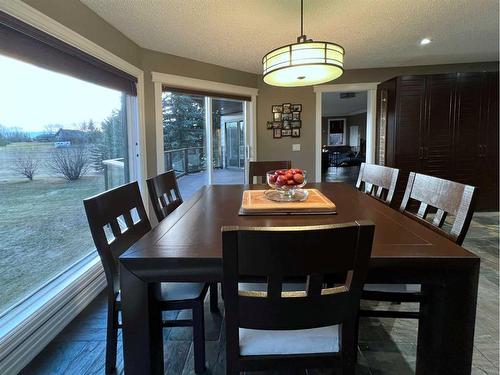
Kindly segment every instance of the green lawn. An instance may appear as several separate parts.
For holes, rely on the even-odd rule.
[[[8,171],[7,155],[12,154],[4,147],[0,147],[0,283],[0,314],[8,307],[27,296],[56,275],[94,249],[82,203],[83,199],[104,190],[104,181],[101,175],[87,176],[73,182],[43,173],[32,181],[19,177]],[[6,146],[17,152],[22,147],[30,147],[30,152],[36,152],[37,144],[19,145],[19,147]],[[45,157],[49,145],[39,143],[40,157]]]

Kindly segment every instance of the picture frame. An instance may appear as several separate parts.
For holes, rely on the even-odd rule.
[[[283,123],[283,129],[291,129],[291,121],[287,120],[284,120]]]
[[[282,129],[280,128],[276,128],[274,129],[273,130],[273,138],[278,139],[276,138],[281,138],[282,136]]]
[[[301,116],[301,112],[292,112],[292,120],[300,120]]]
[[[272,112],[275,113],[282,113],[283,111],[283,105],[272,105]]]
[[[301,112],[302,110],[302,105],[300,104],[293,104],[291,108],[292,112]]]
[[[294,138],[300,137],[300,128],[294,128],[292,129],[291,130],[291,137],[295,137]]]
[[[291,103],[285,103],[281,106],[283,106],[283,113],[291,113]]]
[[[267,121],[266,125],[267,129],[273,129],[273,121]]]
[[[285,120],[287,121],[291,121],[293,117],[292,113],[283,113],[282,116],[282,120],[285,121]]]
[[[284,137],[287,136],[291,136],[292,132],[292,129],[284,129],[281,131],[281,135]]]
[[[280,121],[276,121],[272,122],[272,128],[275,129],[279,129],[277,128],[281,129],[283,127],[283,123]]]
[[[293,129],[297,128],[301,128],[301,120],[294,120],[296,121],[291,121],[291,128]]]
[[[282,121],[282,113],[280,112],[274,112],[273,115],[273,120],[276,121]]]

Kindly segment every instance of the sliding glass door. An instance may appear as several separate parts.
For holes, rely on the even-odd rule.
[[[214,184],[243,184],[245,173],[245,137],[244,102],[231,100],[212,99],[212,144],[214,152],[212,182]]]
[[[183,198],[187,199],[203,186],[209,184],[243,184],[245,179],[245,152],[246,148],[245,105],[245,101],[214,98],[181,92],[165,91],[162,94],[163,136],[163,154],[164,170],[174,170],[177,176],[180,190]]]
[[[178,178],[179,186],[182,194],[185,199],[193,194],[202,186],[208,183],[206,142],[207,144],[206,113],[206,101],[203,96],[170,92],[163,92],[162,98],[163,118],[163,153],[165,170],[174,170]]]

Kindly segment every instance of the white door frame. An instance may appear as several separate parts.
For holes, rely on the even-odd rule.
[[[245,121],[245,115],[243,111],[241,114],[222,115],[220,120],[221,124],[221,146],[223,150],[227,150],[227,146],[225,143],[225,127],[226,123],[230,122],[234,122]],[[225,160],[222,161],[224,167],[225,169],[226,165]],[[246,135],[245,133],[244,140],[245,146],[246,144]],[[246,168],[246,165],[243,167]],[[246,160],[246,156],[245,154],[245,158]],[[222,153],[225,154],[225,152]]]
[[[350,91],[352,92],[367,91],[367,112],[366,135],[366,163],[374,163],[375,159],[376,131],[376,93],[378,82],[371,82],[369,83],[335,84],[314,86],[314,91],[316,94],[316,115],[315,138],[315,178],[316,182],[321,182],[321,152],[322,146],[321,142],[322,126],[322,94],[326,92],[343,92]]]
[[[163,140],[163,125],[162,102],[161,98],[163,85],[184,89],[214,92],[222,94],[246,96],[251,98],[250,102],[245,102],[244,109],[245,126],[246,130],[245,138],[247,153],[247,160],[257,160],[256,106],[258,89],[254,88],[192,78],[184,76],[155,72],[152,72],[152,81],[154,82],[155,102],[156,139],[157,165],[157,173],[164,173]],[[210,170],[208,181],[209,185],[211,182],[211,172]],[[207,134],[207,139],[212,137]]]

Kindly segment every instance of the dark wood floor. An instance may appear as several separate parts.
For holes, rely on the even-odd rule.
[[[474,354],[474,365],[473,374],[499,374],[499,360],[498,295],[499,291],[498,252],[498,214],[476,214],[464,246],[482,258]],[[23,370],[21,374],[104,374],[105,329],[106,325],[106,303],[104,294],[102,294],[90,305],[67,327]],[[383,374],[405,375],[414,373],[415,362],[417,326],[415,321],[400,319],[362,319],[360,329],[360,345],[358,373],[378,375]],[[164,348],[167,374],[194,374],[191,338],[191,330],[187,328],[169,328],[164,330]],[[224,335],[223,318],[221,314],[211,314],[206,306],[207,374],[223,374],[225,367]],[[119,347],[118,373],[123,373],[123,363],[120,338]],[[412,309],[411,304],[389,305],[393,309]],[[186,312],[177,313],[169,312],[168,317],[185,318]]]

